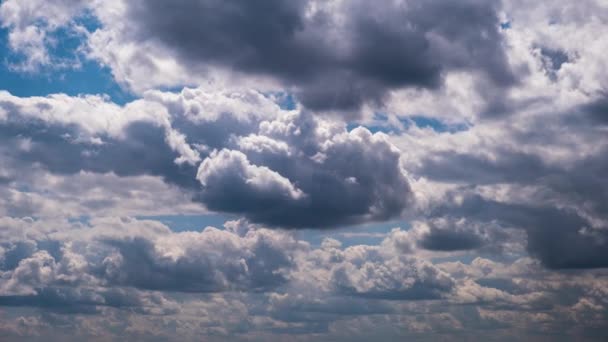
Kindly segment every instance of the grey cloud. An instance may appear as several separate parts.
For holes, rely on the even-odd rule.
[[[482,238],[473,232],[464,232],[456,230],[444,229],[431,229],[430,233],[425,235],[418,243],[425,249],[441,251],[453,251],[474,249],[480,247],[483,243]]]
[[[346,2],[333,9],[324,8],[323,4],[310,1],[265,0],[255,4],[238,0],[224,1],[202,0],[198,1],[174,1],[169,4],[162,1],[128,2],[128,19],[135,29],[127,38],[137,41],[159,41],[181,61],[193,69],[221,67],[250,74],[274,77],[288,86],[295,86],[304,105],[315,110],[355,110],[366,102],[381,102],[389,90],[404,87],[438,88],[445,72],[459,69],[480,70],[499,87],[514,84],[515,77],[508,64],[503,50],[498,18],[498,3],[474,0],[455,3],[440,1],[383,2],[372,6],[362,1]],[[318,11],[312,14],[306,12],[314,5]]]
[[[0,296],[0,306],[9,307],[35,307],[48,310],[55,313],[68,314],[85,314],[92,315],[101,313],[102,308],[107,307],[130,310],[141,313],[157,314],[168,315],[177,313],[178,309],[174,306],[163,302],[163,300],[159,300],[159,295],[153,295],[142,293],[132,289],[102,289],[63,287],[44,287],[37,289],[37,294],[29,295],[18,295]]]
[[[200,232],[171,232],[161,224],[148,221],[105,219],[92,222],[90,227],[74,223],[49,234],[2,243],[4,267],[0,277],[0,306],[38,306],[57,311],[64,310],[93,313],[103,306],[145,308],[148,291],[192,293],[219,293],[231,291],[265,292],[297,286],[312,280],[298,272],[317,262],[318,269],[309,269],[310,275],[320,274],[318,286],[325,289],[335,289],[336,294],[399,300],[426,299],[437,299],[454,288],[453,280],[430,263],[411,257],[400,257],[397,250],[386,250],[377,246],[359,246],[341,250],[336,246],[318,250],[284,232],[251,227],[238,235],[229,231],[209,227]],[[15,221],[9,229],[19,229],[20,222]]]
[[[95,6],[96,13],[124,23],[99,29],[94,36],[113,48],[125,43],[153,69],[158,56],[159,75],[179,68],[193,74],[169,80],[204,77],[220,70],[272,80],[296,95],[309,110],[356,110],[367,104],[380,108],[388,95],[406,96],[398,110],[452,111],[447,102],[433,105],[447,75],[455,76],[445,93],[473,121],[466,132],[432,132],[432,142],[414,125],[404,132],[419,140],[415,150],[395,149],[389,137],[302,110],[280,110],[268,94],[237,92],[221,96],[210,88],[186,89],[181,94],[153,91],[123,107],[83,95],[66,111],[53,111],[64,96],[20,100],[2,92],[0,104],[0,211],[9,215],[64,215],[61,209],[82,192],[81,205],[98,215],[151,197],[156,210],[164,210],[165,188],[186,194],[179,200],[248,219],[226,225],[226,230],[210,228],[195,232],[173,232],[161,224],[125,218],[82,223],[0,217],[0,335],[9,339],[66,340],[55,333],[69,330],[70,339],[197,340],[333,340],[476,339],[535,340],[550,331],[555,340],[602,340],[608,321],[607,149],[605,145],[607,102],[595,64],[603,45],[553,41],[564,17],[575,16],[577,26],[596,25],[580,34],[592,37],[604,18],[599,8],[585,0],[579,6],[553,7],[539,25],[519,16],[504,37],[498,25],[503,1],[358,1],[207,0],[162,2],[137,0],[117,2],[126,7],[127,16]],[[310,231],[284,231],[280,228],[328,228],[400,218],[411,209],[412,228],[392,230],[382,243],[342,246],[338,240],[326,240],[318,247],[297,239]],[[592,99],[571,109],[572,115],[552,110],[537,112],[538,107],[556,108],[585,97]],[[535,67],[526,79],[508,66],[524,60]],[[520,1],[513,2],[535,20],[546,4],[531,10]],[[420,88],[421,102],[393,90]],[[153,192],[143,178],[172,185]],[[143,81],[125,64],[105,64],[124,68],[126,78]],[[495,114],[490,123],[476,114],[478,95],[484,115]],[[545,33],[548,47],[527,46]],[[54,202],[46,210],[35,196]],[[501,113],[510,113],[509,121],[498,122]],[[99,189],[97,197],[88,197],[90,187]],[[33,0],[17,7],[35,8]],[[55,1],[68,8],[72,1]]]
[[[608,237],[604,229],[593,228],[592,224],[573,210],[563,209],[547,206],[536,206],[520,204],[503,203],[486,199],[478,195],[467,196],[460,205],[445,205],[437,209],[433,214],[438,216],[451,215],[459,215],[484,222],[491,222],[495,220],[508,227],[513,227],[525,230],[528,236],[527,247],[529,253],[533,256],[537,257],[548,267],[557,269],[580,268],[595,268],[608,266],[608,255],[606,248]]]
[[[204,160],[200,166],[197,178],[202,183],[203,189],[201,199],[211,210],[228,210],[238,212],[251,212],[264,217],[275,217],[277,211],[281,211],[283,206],[289,206],[288,202],[297,202],[307,195],[295,186],[286,178],[266,167],[262,166],[251,165],[245,154],[238,151],[222,150]]]
[[[163,177],[167,182],[187,187],[197,183],[194,178],[195,169],[184,164],[178,166],[174,160],[180,156],[170,148],[165,140],[165,130],[153,124],[145,122],[135,122],[125,127],[125,138],[122,139],[101,135],[102,144],[77,140],[82,133],[79,127],[73,125],[63,126],[33,121],[35,122],[17,122],[4,124],[0,128],[2,135],[1,139],[11,146],[11,150],[4,152],[18,162],[25,163],[39,163],[51,172],[62,174],[73,174],[81,171],[90,171],[98,173],[113,172],[120,176],[127,176],[149,174]],[[27,149],[19,149],[17,145],[21,139],[26,139],[30,145]],[[3,149],[7,150],[6,144]]]
[[[390,233],[379,246],[357,245],[342,249],[337,245],[327,243],[310,258],[317,263],[318,272],[325,269],[329,277],[329,286],[336,292],[343,295],[364,298],[404,301],[411,300],[422,300],[441,299],[454,290],[456,284],[449,275],[436,267],[430,262],[411,256],[403,254],[399,247],[399,241],[403,232],[397,229]],[[312,275],[316,271],[310,270]],[[328,277],[323,275],[321,279]]]
[[[180,248],[183,252],[183,256],[175,257],[160,254],[158,243],[139,237],[132,239],[103,239],[102,241],[117,250],[119,254],[109,254],[95,272],[113,284],[132,286],[143,289],[169,291],[192,292],[215,292],[233,290],[263,291],[279,286],[287,281],[287,272],[294,266],[289,247],[280,243],[296,245],[295,241],[273,239],[273,235],[261,233],[241,239],[230,233],[209,229],[199,234],[188,233],[181,239],[187,239],[191,234],[192,240],[175,240],[175,248]]]
[[[585,105],[581,106],[580,110],[589,118],[594,122],[604,125],[608,124],[608,95],[603,93],[603,96]]]
[[[335,285],[338,291],[345,294],[367,298],[394,300],[419,300],[440,299],[454,287],[453,280],[430,265],[403,263],[395,260],[382,264],[375,264],[369,263],[353,269],[352,265],[346,264],[336,268],[332,276]]]
[[[402,321],[408,317],[416,317],[416,326],[429,323],[429,317],[441,313],[448,316],[436,317],[476,331],[489,327],[466,319],[472,315],[460,311],[467,307],[479,309],[486,321],[491,313],[516,312],[530,318],[539,313],[562,322],[574,322],[572,317],[561,317],[562,309],[576,306],[578,317],[591,317],[599,324],[607,319],[592,314],[600,307],[605,276],[596,271],[593,283],[582,273],[571,273],[569,284],[564,283],[559,273],[534,268],[526,259],[506,264],[479,259],[467,264],[437,265],[392,247],[405,231],[395,230],[380,245],[362,245],[342,248],[337,241],[327,241],[319,249],[295,238],[286,232],[241,226],[238,234],[213,228],[197,232],[172,232],[159,222],[124,219],[94,219],[88,228],[74,223],[47,234],[12,240],[11,246],[32,240],[37,249],[31,254],[28,247],[17,264],[23,269],[18,271],[6,267],[0,274],[0,289],[6,289],[7,279],[18,279],[22,288],[32,288],[32,293],[0,293],[0,307],[18,309],[26,318],[32,311],[41,314],[39,323],[78,329],[74,334],[96,334],[101,328],[107,338],[130,336],[135,339],[180,337],[186,340],[194,340],[202,335],[223,339],[253,334],[299,334],[303,339],[333,336],[335,326],[344,320],[383,317]],[[33,224],[44,226],[44,222],[6,220],[15,223],[8,230],[28,232]],[[60,244],[61,253],[47,252],[56,249],[44,241],[51,237]],[[32,331],[17,330],[23,335],[46,331],[32,321]],[[7,332],[9,319],[0,322],[0,331]],[[504,317],[505,328],[517,323]],[[62,317],[77,319],[61,323]],[[4,250],[11,250],[10,245],[2,244]]]
[[[403,234],[404,241],[411,251],[413,243],[419,248],[432,251],[447,252],[475,250],[482,255],[491,255],[497,257],[506,253],[512,253],[516,252],[516,245],[521,242],[522,235],[498,225],[491,221],[484,222],[480,222],[476,220],[470,220],[463,217],[442,217],[438,218],[430,218],[424,221],[414,221],[413,226],[407,233]],[[506,248],[507,244],[511,247]]]
[[[70,108],[71,102],[63,97],[60,105],[55,98],[19,99],[10,97],[3,106],[9,109],[8,120],[1,124],[4,157],[14,170],[31,163],[54,174],[73,175],[83,171],[95,173],[113,173],[119,177],[149,175],[161,177],[168,184],[176,185],[210,210],[244,215],[253,222],[288,228],[327,228],[349,224],[384,220],[400,216],[411,204],[413,197],[407,178],[400,162],[400,153],[382,134],[372,134],[362,127],[348,132],[344,124],[321,118],[302,110],[290,111],[282,110],[269,98],[255,92],[206,93],[196,89],[186,89],[180,94],[157,92],[140,101],[124,106],[107,108],[127,117],[117,128],[103,122],[91,121],[80,111],[93,108]],[[113,203],[108,200],[82,201],[87,208],[100,211]],[[36,203],[17,203],[10,213],[36,212]],[[183,150],[196,156],[187,162],[179,163]],[[169,117],[157,118],[155,112],[170,111]],[[102,112],[102,120],[115,114]],[[92,126],[100,132],[91,133],[87,128]],[[168,140],[172,136],[183,139],[177,142]],[[58,123],[54,116],[71,123]],[[140,121],[129,117],[146,115]],[[30,106],[42,106],[41,113]],[[65,104],[68,114],[62,113]],[[202,163],[196,165],[200,155]]]
[[[422,157],[422,163],[414,169],[413,173],[424,175],[436,181],[461,185],[457,191],[466,199],[461,205],[452,203],[440,208],[432,215],[479,220],[484,223],[498,221],[504,226],[523,229],[528,237],[528,251],[552,268],[584,268],[607,267],[608,254],[604,253],[608,191],[604,178],[608,165],[605,146],[602,140],[602,126],[581,118],[581,114],[601,113],[601,100],[571,109],[559,115],[554,122],[546,122],[546,114],[529,120],[529,128],[514,130],[507,138],[520,144],[506,147],[496,142],[484,141],[480,153],[472,150],[467,152],[445,151]],[[504,198],[499,201],[492,198],[498,194],[482,196],[474,195],[477,190],[506,191]],[[562,158],[552,158],[543,152],[553,145],[556,151],[566,151]],[[579,141],[570,141],[569,136],[581,137]],[[524,197],[519,196],[518,191],[526,191],[528,195]],[[447,209],[451,204],[455,207]]]
[[[273,150],[245,151],[247,155],[234,151],[222,151],[205,159],[199,169],[199,180],[203,181],[203,188],[198,198],[212,210],[241,214],[254,222],[289,228],[328,228],[341,225],[372,221],[384,220],[399,216],[412,203],[412,194],[409,184],[400,164],[400,154],[383,136],[372,134],[362,127],[349,132],[344,129],[319,120],[306,113],[297,113],[297,115],[260,123],[259,134],[290,146],[287,154],[276,154]],[[319,133],[328,129],[329,133]]]
[[[148,221],[104,220],[87,227],[77,224],[68,224],[49,234],[19,238],[12,234],[14,240],[0,242],[2,268],[0,272],[0,306],[37,307],[54,312],[76,314],[100,314],[104,307],[134,310],[142,314],[176,314],[176,306],[156,292],[211,293],[230,291],[260,292],[272,290],[287,283],[291,271],[295,266],[294,253],[307,246],[284,234],[266,230],[251,231],[242,236],[212,228],[199,232],[172,233],[165,226]],[[14,221],[6,227],[10,230],[29,230],[32,223]]]
[[[527,184],[537,182],[540,178],[548,176],[552,171],[539,156],[505,148],[497,148],[490,156],[478,155],[471,153],[440,152],[424,157],[420,169],[415,171],[432,179],[444,182],[462,183],[467,184],[473,182],[478,185],[506,182],[521,183]]]

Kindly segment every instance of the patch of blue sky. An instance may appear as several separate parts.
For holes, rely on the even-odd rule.
[[[311,229],[295,230],[294,233],[297,238],[308,242],[314,247],[320,246],[323,240],[327,238],[331,238],[340,241],[343,247],[347,247],[355,245],[377,245],[389,234],[392,229],[399,228],[406,230],[410,229],[410,225],[407,221],[399,220],[393,220],[386,222],[369,223],[353,226],[346,226],[338,229],[326,230]]]
[[[79,216],[67,217],[68,222],[73,223],[77,223],[86,226],[90,225],[90,223],[91,217],[88,215],[81,215]]]
[[[393,228],[409,229],[410,225],[406,221],[396,220],[378,223],[370,223],[353,226],[348,226],[336,229],[329,230],[317,229],[304,229],[290,230],[295,238],[309,242],[314,247],[319,247],[325,238],[332,238],[342,242],[343,247],[358,245],[377,245],[382,241]],[[200,231],[209,226],[215,227],[221,229],[226,221],[239,219],[238,217],[224,214],[206,214],[204,215],[169,215],[147,216],[137,216],[136,218],[140,220],[150,220],[157,221],[165,225],[175,232],[196,231]],[[88,222],[86,216],[81,218],[72,218],[76,222],[81,222],[85,224]]]
[[[265,92],[264,95],[266,97],[273,100],[282,110],[292,110],[296,109],[297,105],[297,101],[295,97],[292,93],[286,92]]]
[[[433,263],[456,262],[460,262],[464,264],[471,264],[475,259],[479,257],[486,258],[491,260],[508,264],[511,264],[515,262],[519,259],[526,256],[525,254],[516,253],[510,254],[512,253],[485,255],[478,250],[475,249],[467,251],[459,251],[452,255],[446,256],[437,256],[430,259]]]
[[[388,134],[398,134],[403,130],[399,128],[392,125],[387,124],[361,123],[352,122],[347,124],[347,129],[349,132],[353,130],[358,127],[364,127],[370,131],[370,132],[375,133],[380,132]]]
[[[471,264],[473,260],[480,256],[479,255],[478,251],[474,250],[470,252],[472,253],[465,253],[443,257],[436,257],[432,258],[432,262],[436,263],[453,262],[460,262],[464,264]]]
[[[416,115],[414,116],[402,117],[398,119],[407,127],[411,127],[413,123],[414,126],[421,128],[429,128],[437,132],[442,133],[453,133],[469,129],[470,125],[466,123],[447,123],[440,120],[436,118],[420,115]]]
[[[44,96],[57,93],[62,93],[72,96],[87,94],[105,94],[116,104],[124,104],[135,99],[136,97],[116,83],[109,68],[102,66],[97,62],[86,57],[80,49],[85,38],[83,34],[78,32],[71,27],[63,27],[49,34],[48,54],[52,57],[52,65],[43,66],[34,72],[26,72],[11,68],[11,64],[22,62],[25,57],[12,52],[8,44],[8,28],[0,28],[0,49],[2,57],[0,68],[0,89],[5,90],[16,96],[24,97],[33,96]],[[79,25],[90,31],[100,26],[92,15],[84,15],[75,21],[75,25]]]
[[[84,27],[88,32],[92,32],[102,27],[101,23],[95,15],[96,14],[92,13],[89,9],[73,20],[76,25]]]
[[[349,132],[358,127],[364,127],[373,133],[381,132],[388,134],[397,134],[403,131],[403,129],[394,125],[389,122],[389,117],[386,113],[376,112],[374,115],[373,119],[369,122],[362,123],[358,122],[351,122],[347,124],[347,129]]]
[[[382,113],[375,113],[373,119],[368,122],[351,122],[346,125],[349,132],[356,128],[362,126],[373,132],[371,133],[382,132],[388,134],[399,134],[414,126],[420,128],[429,128],[440,133],[453,133],[467,130],[471,125],[464,123],[447,123],[435,118],[423,115],[405,116],[399,116],[397,117],[400,124],[396,125],[394,121],[389,120],[389,115]]]
[[[226,221],[237,219],[238,218],[222,214],[206,214],[204,215],[170,215],[148,216],[138,216],[137,219],[142,220],[151,220],[160,222],[168,226],[171,230],[176,232],[191,231],[200,231],[209,225],[221,229]]]

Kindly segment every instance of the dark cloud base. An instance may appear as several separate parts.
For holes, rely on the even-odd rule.
[[[162,1],[133,1],[128,4],[129,20],[133,28],[132,39],[136,41],[158,41],[167,46],[181,62],[193,69],[198,69],[216,66],[248,74],[268,76],[278,79],[288,87],[295,87],[299,98],[305,106],[313,110],[356,110],[366,102],[381,103],[390,90],[406,87],[436,88],[441,86],[443,74],[451,70],[481,70],[498,88],[515,84],[516,78],[506,61],[499,26],[497,2],[472,0],[452,2],[438,0],[401,3],[386,1],[372,4],[364,1],[347,1],[338,8],[344,22],[338,22],[329,10],[324,10],[320,3],[315,5],[319,10],[310,17],[306,13],[314,1],[264,0],[255,4],[241,0],[219,1],[211,0],[179,1],[169,3]]]

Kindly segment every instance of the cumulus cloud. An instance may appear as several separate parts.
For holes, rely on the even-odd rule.
[[[608,305],[603,299],[606,274],[598,271],[591,275],[564,275],[549,271],[529,257],[506,263],[477,258],[468,263],[450,261],[433,262],[402,251],[403,230],[395,229],[381,243],[343,247],[340,241],[328,239],[317,247],[297,238],[290,232],[263,229],[243,221],[226,223],[226,230],[210,227],[197,231],[174,232],[159,222],[124,218],[97,218],[85,224],[65,221],[43,221],[3,218],[3,232],[13,238],[1,242],[0,306],[4,308],[19,307],[25,312],[34,309],[42,316],[24,316],[26,320],[38,319],[41,325],[28,330],[10,320],[3,320],[0,330],[7,333],[30,337],[68,314],[79,319],[61,325],[76,332],[78,337],[95,335],[108,324],[117,328],[100,333],[105,339],[120,336],[146,338],[168,334],[166,322],[183,322],[172,329],[174,335],[193,340],[200,333],[228,337],[245,331],[255,334],[266,332],[333,335],[332,330],[346,316],[370,319],[379,315],[389,318],[439,314],[447,309],[455,326],[465,326],[474,330],[494,322],[490,318],[509,310],[543,314],[553,322],[574,322],[581,327],[588,323],[576,321],[585,315],[593,315]],[[458,310],[473,305],[484,311],[481,323],[472,323],[466,319],[471,315]],[[503,318],[503,325],[519,324],[513,318]],[[560,308],[573,308],[575,315],[564,315]],[[605,316],[596,315],[593,322],[605,322]],[[406,335],[417,331],[412,325]],[[63,331],[54,331],[51,336],[59,336]]]
[[[208,293],[232,291],[271,291],[288,286],[290,282],[311,282],[301,269],[316,264],[316,268],[309,271],[320,276],[317,286],[324,291],[393,299],[432,299],[450,291],[454,284],[448,275],[441,272],[431,264],[412,257],[403,258],[394,250],[385,250],[377,246],[362,246],[340,249],[338,245],[315,249],[308,243],[296,239],[289,233],[258,228],[248,225],[239,233],[207,226],[202,231],[173,232],[159,222],[128,219],[105,218],[93,220],[87,225],[58,221],[39,222],[31,220],[4,219],[3,227],[10,239],[2,243],[2,275],[0,283],[1,301],[5,305],[19,305],[32,306],[39,299],[41,306],[69,305],[82,306],[94,306],[112,305],[105,296],[117,296],[120,289],[132,288],[142,291],[148,290],[193,293]],[[45,233],[37,229],[37,225],[50,227]],[[127,305],[140,305],[134,299]],[[21,238],[14,233],[23,232]],[[138,298],[139,292],[131,292]]]
[[[293,3],[272,0],[254,6],[244,1],[221,3],[212,1],[178,2],[169,6],[159,2],[129,2],[125,16],[136,25],[128,39],[137,42],[157,40],[175,54],[180,61],[191,69],[204,69],[214,66],[235,69],[242,73],[274,77],[288,86],[296,86],[304,104],[311,109],[354,109],[369,101],[381,101],[389,89],[409,86],[420,87],[439,87],[443,73],[455,69],[474,67],[485,72],[497,84],[505,85],[513,82],[514,78],[502,50],[497,14],[498,6],[494,3],[471,1],[455,4],[438,1],[428,2],[384,2],[379,6],[370,6],[361,1],[324,3],[313,1]],[[444,19],[445,13],[451,13],[450,20]]]
[[[213,154],[202,162],[197,173],[197,178],[203,186],[203,200],[210,204],[211,209],[220,209],[235,206],[237,211],[250,210],[258,212],[263,208],[275,207],[285,201],[297,201],[306,196],[303,192],[295,187],[289,180],[271,169],[250,164],[246,155],[239,151],[223,150]],[[239,200],[243,205],[238,205]],[[254,206],[254,208],[247,207]]]
[[[600,340],[606,334],[608,273],[607,101],[606,30],[608,11],[601,0],[537,2],[518,1],[354,1],[212,0],[182,1],[6,1],[0,3],[0,24],[6,47],[5,73],[17,77],[42,71],[53,80],[85,60],[109,71],[118,85],[139,97],[125,104],[114,104],[108,96],[53,94],[25,98],[0,90],[0,333],[8,339],[107,340],[299,340],[438,340],[452,338],[522,340],[561,335],[573,340]],[[208,213],[230,220],[221,227],[192,227],[190,221],[206,221]]]
[[[499,224],[500,227],[522,229],[527,235],[527,246],[529,252],[543,261],[547,266],[555,268],[575,268],[604,267],[606,254],[602,252],[607,224],[605,203],[607,192],[600,175],[606,164],[604,142],[601,138],[603,128],[588,121],[567,124],[579,110],[573,109],[557,114],[559,123],[545,125],[542,130],[533,125],[525,125],[531,122],[539,123],[548,117],[544,113],[533,119],[517,116],[524,126],[504,129],[504,139],[495,139],[493,125],[481,125],[466,132],[454,134],[451,138],[462,137],[459,143],[449,146],[435,147],[439,151],[410,160],[411,165],[416,165],[409,171],[415,175],[422,175],[436,184],[452,184],[451,190],[443,190],[443,196],[435,202],[438,206],[428,212],[431,216],[451,220],[465,219],[474,226]],[[443,234],[456,234],[465,241],[469,233],[455,227]],[[481,243],[476,233],[469,242]],[[519,142],[505,147],[504,141]],[[482,151],[476,148],[479,144],[485,147]],[[497,241],[500,236],[496,235],[490,239]],[[434,137],[426,136],[432,142]],[[572,136],[580,139],[568,139]]]
[[[408,207],[411,197],[407,176],[401,166],[399,152],[380,134],[372,134],[367,130],[361,128],[348,132],[338,126],[315,119],[303,113],[293,113],[270,121],[264,121],[259,124],[259,133],[284,146],[289,146],[288,154],[277,153],[272,149],[242,150],[248,155],[234,151],[221,151],[205,159],[199,169],[198,179],[204,184],[201,199],[211,209],[243,214],[257,222],[289,227],[320,227],[385,219],[398,216]],[[239,140],[238,145],[243,146],[243,140]],[[245,143],[252,136],[245,136]]]
[[[269,79],[268,83],[294,89],[305,106],[315,110],[357,111],[365,104],[380,105],[391,90],[412,87],[436,89],[441,86],[443,77],[451,71],[467,70],[477,72],[500,88],[514,84],[517,78],[506,57],[499,23],[500,2],[467,1],[453,4],[442,1],[383,1],[379,6],[371,6],[361,1],[300,1],[296,4],[280,0],[270,0],[254,6],[245,1],[218,2],[205,0],[196,2],[179,1],[168,5],[160,1],[114,1],[110,4],[59,1],[40,7],[27,8],[12,1],[3,4],[3,23],[12,29],[10,34],[24,36],[27,30],[38,31],[40,38],[21,39],[12,48],[28,55],[32,64],[48,64],[48,55],[43,41],[46,34],[60,27],[79,27],[69,19],[90,11],[103,25],[92,33],[84,30],[87,43],[86,54],[110,67],[115,78],[132,89],[140,91],[160,86],[175,86],[191,84],[192,77],[200,81],[210,76],[225,79],[235,77],[255,79]],[[36,46],[35,52],[26,50],[26,46]],[[43,11],[47,6],[52,12]]]
[[[61,307],[94,310],[99,306],[124,306],[145,308],[143,301],[149,295],[131,289],[208,293],[232,290],[262,291],[274,288],[288,281],[289,272],[294,266],[294,253],[308,245],[283,234],[276,234],[266,230],[252,230],[243,236],[209,227],[199,232],[172,233],[166,226],[156,222],[119,219],[97,219],[89,226],[64,222],[46,222],[38,224],[54,226],[48,233],[41,233],[31,220],[5,220],[3,227],[11,233],[12,239],[3,241],[2,272],[0,279],[1,303],[6,306],[40,306],[61,309]],[[15,234],[21,227],[25,233],[22,238],[17,238]],[[41,234],[32,236],[29,232]]]
[[[401,164],[400,151],[382,134],[373,134],[363,127],[348,131],[342,122],[318,118],[301,109],[283,110],[272,99],[257,93],[236,90],[215,92],[214,96],[199,89],[187,89],[178,94],[156,92],[120,107],[99,97],[74,98],[62,95],[44,97],[18,98],[4,92],[5,101],[1,104],[8,116],[0,124],[6,144],[2,149],[13,169],[30,162],[58,175],[72,175],[80,172],[111,173],[121,176],[159,176],[168,184],[180,187],[211,210],[244,215],[255,222],[286,227],[326,227],[399,217],[411,202],[411,192],[406,173]]]

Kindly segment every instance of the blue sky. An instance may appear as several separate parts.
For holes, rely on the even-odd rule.
[[[50,53],[58,59],[65,59],[78,62],[76,66],[57,69],[53,66],[47,66],[33,72],[22,72],[10,66],[23,61],[24,57],[17,53],[11,52],[8,43],[8,29],[2,28],[0,32],[0,48],[3,52],[2,65],[0,72],[3,90],[7,90],[14,95],[23,97],[32,96],[43,96],[56,93],[63,93],[73,96],[84,94],[103,94],[109,96],[112,101],[119,104],[124,104],[136,98],[133,94],[116,83],[109,68],[105,67],[81,54],[78,50],[82,43],[82,39],[65,30],[54,32],[53,36],[57,43]],[[85,20],[85,26],[94,30],[95,26],[87,25]]]

